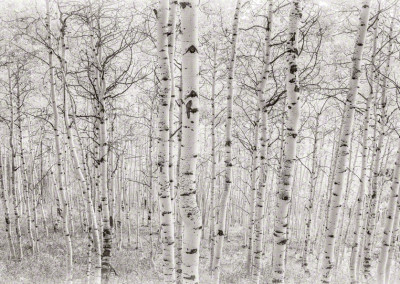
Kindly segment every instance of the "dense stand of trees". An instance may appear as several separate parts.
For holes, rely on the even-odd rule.
[[[39,0],[32,1],[3,1],[0,6],[0,130],[3,138],[0,142],[0,189],[3,241],[1,263],[5,263],[4,282],[37,282],[55,281],[99,283],[248,283],[313,283],[397,283],[400,265],[399,236],[400,221],[399,46],[400,25],[397,0],[384,1],[368,0],[350,1],[336,0],[194,1]],[[27,263],[40,266],[34,274],[25,267]],[[53,255],[53,261],[46,261],[47,255]],[[53,270],[51,277],[45,270]]]

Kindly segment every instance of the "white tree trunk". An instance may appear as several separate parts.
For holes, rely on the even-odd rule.
[[[388,256],[391,240],[392,232],[394,224],[394,216],[396,208],[396,204],[398,197],[399,184],[400,166],[400,142],[399,144],[399,148],[397,152],[397,160],[396,160],[394,172],[392,180],[391,193],[387,210],[386,216],[386,220],[383,234],[382,241],[381,251],[378,264],[377,277],[377,281],[380,283],[385,283],[385,273]],[[385,73],[382,82],[383,89],[382,92],[382,100],[386,100],[386,91],[388,88],[388,83],[387,78],[390,74],[391,60],[393,40],[394,18],[395,20],[397,8],[395,8],[391,23],[389,34],[388,56],[387,59]],[[388,122],[384,120],[382,123],[385,124]],[[386,105],[386,101],[382,103]],[[384,114],[382,119],[385,118]]]
[[[48,45],[50,76],[50,96],[52,105],[53,115],[53,127],[55,143],[56,158],[57,164],[57,170],[56,179],[61,199],[61,204],[63,220],[63,226],[65,238],[67,249],[66,261],[67,265],[67,281],[71,281],[72,277],[73,262],[72,255],[72,246],[71,237],[69,231],[69,209],[67,196],[63,177],[64,173],[62,163],[62,151],[60,142],[59,123],[59,117],[57,99],[55,92],[54,70],[53,61],[52,41],[51,37],[50,14],[49,0],[46,0],[46,9],[47,11],[46,24],[48,35]]]
[[[367,185],[367,173],[368,151],[368,138],[370,115],[370,109],[371,101],[374,93],[373,86],[373,82],[370,85],[370,91],[366,101],[366,108],[364,117],[363,130],[362,155],[361,170],[360,183],[357,198],[356,217],[353,235],[354,237],[351,254],[350,261],[350,274],[352,283],[356,283],[358,280],[357,257],[359,252],[360,246],[360,234],[362,231],[362,223],[364,199]],[[371,61],[371,75],[376,79],[375,63],[376,55],[378,31],[377,27],[378,21],[377,18],[374,27],[374,32],[373,47]]]
[[[191,0],[184,2],[180,2],[182,22],[182,49],[183,53],[182,62],[182,89],[183,99],[182,130],[181,166],[180,199],[180,210],[184,226],[182,256],[183,268],[182,273],[183,283],[199,283],[199,267],[200,245],[202,226],[201,213],[196,198],[197,187],[196,182],[196,166],[198,154],[199,108],[199,63],[198,40],[198,1]]]
[[[353,63],[349,88],[349,92],[347,96],[344,114],[343,117],[343,128],[340,134],[340,140],[338,158],[335,174],[330,206],[329,208],[324,249],[323,264],[323,283],[329,283],[331,279],[331,273],[334,263],[334,250],[336,229],[340,212],[342,190],[343,188],[344,174],[348,169],[348,152],[350,135],[352,131],[355,107],[354,104],[358,89],[359,80],[361,72],[361,66],[362,56],[369,16],[370,6],[370,0],[364,0],[362,4],[360,15],[360,23],[352,61]]]
[[[267,158],[268,145],[269,141],[267,133],[267,107],[264,95],[265,88],[269,77],[269,72],[271,57],[271,30],[273,14],[273,9],[272,1],[270,0],[269,3],[266,27],[265,46],[265,54],[263,70],[261,76],[261,80],[258,86],[258,91],[257,89],[259,106],[261,116],[260,125],[260,165],[259,172],[260,170],[259,188],[257,192],[255,216],[254,254],[254,261],[252,274],[255,276],[255,282],[259,284],[261,271],[261,261],[263,249],[264,225],[264,220],[265,216],[264,211],[264,203],[266,191],[267,171],[268,167]]]
[[[299,25],[301,17],[301,1],[297,0],[293,0],[289,17],[288,36],[286,44],[287,60],[286,88],[287,100],[287,112],[288,116],[286,124],[284,144],[284,153],[280,178],[277,195],[277,204],[274,229],[273,267],[273,283],[284,283],[285,275],[285,259],[287,238],[288,214],[294,170],[294,165],[296,158],[296,146],[298,131],[299,113],[300,115],[298,93],[299,93],[298,70],[297,62],[298,54],[298,46],[297,41]]]
[[[233,98],[234,92],[233,88],[236,57],[236,48],[238,36],[239,18],[241,6],[241,0],[237,0],[232,29],[232,42],[230,63],[228,67],[228,78],[227,111],[227,115],[225,133],[225,177],[224,190],[221,199],[219,209],[218,224],[218,228],[216,236],[216,242],[214,256],[213,278],[215,283],[219,283],[220,271],[220,260],[222,256],[223,244],[225,236],[225,229],[228,202],[231,189],[232,177],[232,124],[232,120]]]
[[[160,90],[159,122],[158,166],[159,174],[158,178],[159,184],[160,210],[161,218],[161,235],[163,247],[163,255],[164,281],[170,283],[176,282],[175,272],[174,237],[173,210],[171,200],[171,195],[169,173],[169,121],[169,114],[171,90],[171,80],[169,67],[170,65],[168,51],[168,22],[169,0],[160,0],[159,5],[159,9],[157,15],[157,47],[159,56],[158,61],[159,66],[158,69],[160,81]]]

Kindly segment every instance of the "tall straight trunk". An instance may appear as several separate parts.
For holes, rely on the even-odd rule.
[[[215,242],[216,210],[215,205],[216,193],[215,191],[216,181],[216,135],[215,131],[216,125],[215,121],[216,117],[215,107],[216,91],[216,86],[217,64],[217,53],[218,51],[216,43],[214,45],[213,65],[212,82],[211,107],[212,111],[211,126],[211,170],[210,201],[210,269],[212,272],[213,266],[214,254]]]
[[[360,234],[362,231],[362,224],[363,208],[365,197],[365,193],[367,185],[367,173],[368,151],[368,138],[370,115],[370,107],[374,92],[373,85],[371,81],[369,94],[366,101],[366,108],[364,116],[363,129],[362,154],[361,170],[360,183],[358,192],[357,196],[356,217],[354,229],[353,234],[354,238],[352,248],[350,259],[350,274],[352,283],[357,283],[358,279],[357,258],[359,252],[360,246]],[[378,26],[378,20],[377,18],[374,25],[373,46],[371,61],[371,73],[372,77],[376,79],[376,75],[375,64],[377,45],[378,32],[377,24]]]
[[[287,99],[287,119],[284,140],[284,152],[281,172],[277,195],[277,203],[274,228],[273,269],[273,283],[284,283],[285,279],[285,264],[286,244],[288,240],[288,213],[291,195],[290,191],[292,187],[294,170],[294,166],[296,158],[296,147],[299,117],[300,112],[298,103],[299,99],[298,95],[299,91],[298,72],[297,60],[298,56],[298,46],[297,41],[299,24],[301,17],[301,4],[299,0],[293,0],[289,17],[288,36],[286,45],[287,59],[286,89]]]
[[[200,245],[202,226],[201,213],[196,199],[197,187],[196,181],[197,175],[196,170],[197,158],[199,153],[198,148],[199,114],[199,74],[198,29],[198,1],[192,0],[184,2],[180,2],[181,9],[182,41],[182,48],[183,52],[182,61],[182,93],[184,110],[182,116],[182,141],[181,158],[180,209],[181,214],[184,225],[182,255],[182,275],[183,283],[199,283],[199,267]]]
[[[253,257],[253,241],[255,222],[255,213],[257,193],[257,186],[256,188],[258,163],[259,158],[258,155],[259,133],[260,108],[257,109],[254,125],[254,141],[252,147],[251,171],[251,183],[250,188],[251,186],[250,211],[248,229],[247,263],[246,264],[247,273],[250,275],[251,274]]]
[[[217,231],[214,258],[213,278],[215,283],[219,283],[220,273],[220,260],[222,256],[223,244],[225,236],[225,230],[227,207],[231,190],[232,176],[232,129],[232,121],[234,86],[234,77],[236,57],[236,49],[238,37],[239,18],[241,7],[241,0],[237,0],[233,21],[232,32],[232,38],[231,55],[230,62],[228,66],[228,87],[227,102],[225,136],[225,175],[224,190],[221,199],[219,208],[218,225],[218,229]]]
[[[177,141],[178,152],[177,155],[176,178],[177,181],[175,185],[176,187],[176,191],[177,197],[176,202],[176,206],[179,210],[176,210],[176,227],[177,231],[176,246],[176,262],[177,282],[180,283],[182,282],[182,241],[183,227],[181,214],[179,209],[180,207],[179,202],[180,186],[181,164],[182,142],[182,130],[183,108],[182,85],[182,76],[180,81],[179,96],[179,127]]]
[[[6,188],[6,186],[7,174],[5,170],[6,168],[5,166],[3,170],[3,158],[2,152],[0,146],[0,196],[2,203],[4,214],[5,225],[5,229],[7,237],[10,253],[11,259],[15,259],[16,255],[11,232],[11,227],[10,216],[7,197],[8,196]],[[5,162],[7,160],[5,159],[4,159]]]
[[[343,128],[340,134],[340,140],[338,158],[335,174],[327,222],[325,243],[324,247],[323,268],[323,282],[328,284],[331,280],[331,272],[334,265],[334,250],[336,229],[340,212],[342,191],[343,187],[344,175],[348,168],[348,152],[350,135],[352,131],[353,125],[355,106],[354,104],[358,89],[359,80],[361,72],[361,65],[363,49],[367,30],[371,0],[364,0],[362,4],[360,15],[360,21],[356,43],[352,60],[353,64],[351,72],[351,77],[349,85],[349,90],[346,101],[344,114],[343,115]]]
[[[23,144],[22,123],[22,116],[21,109],[22,109],[20,88],[19,79],[19,74],[17,74],[16,79],[16,92],[17,104],[16,108],[17,112],[17,122],[18,134],[20,150],[19,155],[20,153],[20,172],[23,191],[23,195],[26,201],[27,217],[27,231],[29,239],[33,254],[36,254],[36,244],[32,229],[32,221],[31,209],[30,190],[27,177],[27,172],[24,153],[24,149],[25,145]],[[17,69],[19,68],[17,65]]]
[[[171,88],[170,65],[168,51],[168,22],[169,0],[159,0],[159,6],[157,24],[158,36],[157,34],[158,63],[159,78],[161,79],[160,86],[160,93],[159,122],[158,126],[159,130],[158,151],[158,171],[160,205],[161,223],[161,235],[163,247],[163,263],[165,282],[176,282],[175,271],[174,238],[173,210],[171,200],[171,195],[169,173],[169,121],[169,115]]]
[[[10,190],[12,194],[13,202],[15,222],[15,226],[17,241],[17,254],[18,260],[23,260],[22,240],[22,236],[20,224],[20,212],[19,214],[20,203],[18,199],[18,195],[16,187],[16,173],[17,169],[15,164],[16,154],[15,146],[14,141],[14,109],[13,96],[10,67],[7,65],[8,77],[9,88],[10,108],[10,135],[9,140],[11,159],[11,163],[10,186]]]
[[[378,264],[377,279],[379,283],[385,283],[385,271],[390,245],[391,239],[394,223],[394,216],[396,208],[396,204],[398,197],[399,185],[400,163],[400,142],[399,144],[399,148],[397,152],[397,159],[395,164],[395,168],[392,180],[391,193],[387,210],[384,231],[383,233],[381,250]],[[382,100],[385,94],[388,87],[388,83],[387,78],[390,74],[391,61],[393,40],[393,35],[394,23],[396,15],[397,10],[395,6],[394,12],[391,23],[389,34],[388,56],[386,64],[385,73],[382,82],[383,89],[382,92]],[[387,121],[382,121],[385,125]]]
[[[61,206],[63,221],[63,227],[65,238],[67,250],[66,260],[67,266],[67,281],[70,281],[72,278],[72,271],[73,267],[72,256],[72,245],[70,233],[69,228],[69,208],[67,196],[63,178],[64,173],[62,163],[62,152],[60,141],[59,118],[57,99],[55,92],[54,69],[53,62],[52,39],[51,37],[50,14],[49,0],[46,0],[46,9],[47,13],[46,22],[46,26],[48,34],[48,45],[50,76],[50,96],[52,105],[53,115],[53,129],[54,133],[57,168],[56,180],[58,187],[60,195],[61,201]]]
[[[309,186],[308,199],[306,207],[306,214],[305,223],[306,229],[305,233],[306,233],[305,237],[303,254],[302,259],[302,266],[307,274],[311,274],[308,267],[308,256],[310,248],[311,233],[312,211],[313,213],[314,197],[317,178],[317,165],[318,143],[319,118],[322,113],[317,113],[315,129],[314,138],[312,157],[312,162],[310,175]]]
[[[375,158],[374,160],[371,187],[371,192],[368,216],[367,220],[364,253],[364,275],[367,279],[372,276],[370,274],[371,264],[371,254],[373,250],[374,242],[374,235],[376,223],[376,211],[379,209],[378,204],[378,180],[381,174],[381,162],[382,152],[384,139],[386,135],[386,123],[387,125],[386,110],[387,100],[386,96],[387,82],[386,77],[389,73],[390,67],[392,44],[393,24],[393,20],[390,28],[389,43],[388,49],[389,50],[385,73],[382,82],[383,83],[382,87],[381,102],[380,101],[381,113],[378,122],[380,126],[381,130],[379,134],[379,138],[378,143],[375,148]],[[384,271],[377,277],[382,276],[381,283],[384,283]],[[385,263],[381,263],[383,270],[386,262]]]
[[[263,243],[264,217],[265,219],[264,210],[264,203],[266,191],[267,173],[268,166],[267,161],[267,153],[269,140],[267,134],[267,110],[266,101],[264,95],[265,88],[269,77],[269,72],[271,56],[271,31],[273,12],[273,5],[272,0],[269,0],[266,28],[265,45],[265,59],[261,80],[257,88],[259,106],[261,118],[260,123],[260,167],[259,169],[260,173],[259,188],[257,192],[255,218],[254,253],[254,256],[253,274],[257,283],[260,281],[261,267],[261,260],[263,249]]]
[[[169,114],[169,156],[168,160],[169,180],[171,195],[172,211],[173,219],[175,216],[175,203],[174,201],[176,193],[175,190],[175,181],[174,166],[175,168],[174,159],[175,159],[174,152],[174,120],[175,98],[175,87],[174,64],[175,49],[176,27],[176,19],[178,0],[169,0],[170,2],[169,10],[168,29],[168,54],[170,75],[171,91]]]
[[[101,283],[101,252],[99,232],[97,217],[95,211],[90,187],[83,173],[81,164],[78,157],[72,132],[72,123],[70,123],[69,117],[67,93],[67,81],[66,77],[67,73],[66,47],[65,42],[65,33],[66,23],[61,14],[60,20],[61,26],[60,33],[61,55],[60,62],[62,74],[62,89],[64,104],[64,121],[67,134],[67,138],[72,158],[73,163],[76,173],[76,175],[81,185],[82,193],[85,199],[87,211],[88,211],[90,219],[87,232],[89,235],[93,234],[93,236],[89,236],[89,243],[90,261],[91,259],[91,242],[93,241],[95,251],[94,260],[94,276],[93,283]],[[91,269],[91,266],[87,267]]]

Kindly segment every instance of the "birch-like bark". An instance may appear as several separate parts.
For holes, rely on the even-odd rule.
[[[386,94],[387,84],[386,75],[388,74],[390,67],[390,55],[392,47],[392,40],[391,40],[393,28],[393,21],[392,21],[390,34],[389,37],[389,55],[383,80],[381,99],[380,105],[381,107],[381,114],[378,121],[381,129],[377,146],[375,148],[375,158],[374,160],[371,187],[371,192],[368,216],[367,220],[364,253],[364,275],[367,279],[372,276],[370,275],[371,263],[371,255],[373,248],[374,236],[376,221],[376,212],[378,209],[378,179],[380,175],[381,163],[381,159],[384,139],[386,135],[386,123],[387,125],[386,110],[387,101]],[[384,272],[381,275],[383,284],[384,282]],[[385,263],[382,268],[384,270]]]
[[[233,21],[232,32],[232,38],[231,55],[230,62],[228,66],[228,86],[226,118],[225,137],[225,175],[224,190],[221,199],[219,209],[218,224],[218,228],[216,236],[216,240],[214,256],[213,278],[215,283],[219,283],[220,273],[220,260],[222,256],[223,244],[225,236],[225,227],[227,210],[232,180],[232,134],[232,117],[233,101],[234,89],[233,91],[234,83],[234,77],[236,57],[236,49],[238,37],[239,18],[241,6],[241,0],[237,0]]]
[[[52,105],[53,115],[53,129],[54,133],[57,167],[56,179],[59,190],[61,201],[61,207],[63,219],[63,226],[67,250],[66,260],[67,264],[67,281],[70,281],[72,278],[73,260],[72,262],[72,243],[70,234],[69,229],[69,210],[68,201],[66,193],[66,189],[64,186],[63,174],[64,175],[62,163],[62,152],[60,141],[59,118],[57,99],[55,92],[54,69],[53,62],[52,39],[51,37],[50,14],[49,0],[46,0],[46,9],[47,13],[46,18],[46,26],[48,34],[48,51],[49,55],[50,91],[50,96]]]
[[[77,177],[81,185],[82,193],[85,199],[87,210],[89,212],[90,222],[88,222],[88,227],[87,232],[89,235],[89,257],[88,255],[89,264],[91,264],[92,255],[91,254],[91,244],[93,240],[95,253],[94,256],[94,276],[93,283],[101,283],[101,247],[99,233],[98,223],[92,198],[91,189],[83,173],[81,164],[78,157],[72,132],[72,123],[70,123],[67,99],[67,78],[66,80],[67,72],[66,47],[65,43],[66,21],[60,14],[60,21],[61,24],[60,33],[61,55],[60,60],[62,80],[62,88],[64,103],[64,121],[66,129],[68,143]],[[91,265],[88,265],[88,271],[91,269]],[[91,274],[88,273],[88,281]]]
[[[394,216],[396,208],[396,204],[398,197],[399,186],[400,164],[400,142],[399,144],[399,148],[397,152],[397,159],[395,164],[395,168],[392,180],[391,193],[387,210],[386,214],[386,218],[384,230],[382,239],[382,243],[380,255],[378,264],[377,277],[377,281],[380,283],[386,283],[385,276],[386,265],[388,257],[391,239],[394,223]],[[386,64],[385,73],[383,77],[382,84],[383,88],[382,93],[382,101],[386,95],[386,90],[389,88],[387,78],[390,74],[393,40],[393,34],[394,24],[397,10],[395,7],[391,23],[389,34],[388,56]],[[385,120],[381,123],[386,124]]]
[[[211,107],[212,111],[211,132],[211,170],[210,201],[210,248],[210,272],[213,268],[214,252],[215,244],[216,210],[215,205],[216,194],[215,190],[216,182],[216,136],[215,129],[216,125],[215,121],[216,115],[215,109],[216,87],[217,63],[217,53],[218,51],[216,43],[214,45],[213,65],[212,82]]]
[[[288,38],[286,43],[287,61],[286,87],[287,101],[287,111],[288,117],[285,126],[284,152],[281,172],[277,195],[277,209],[275,215],[273,259],[273,283],[284,283],[285,279],[285,260],[288,226],[288,214],[291,194],[290,192],[293,182],[294,166],[296,158],[296,146],[298,131],[299,115],[300,113],[298,92],[299,94],[298,69],[297,63],[298,53],[298,47],[297,40],[300,20],[301,18],[301,0],[293,0],[289,17]]]
[[[19,214],[20,203],[18,199],[18,193],[16,187],[16,173],[17,169],[15,164],[16,154],[15,146],[14,141],[14,107],[12,86],[11,79],[11,73],[10,68],[11,67],[7,66],[8,76],[9,89],[10,109],[10,135],[9,140],[11,159],[11,163],[10,186],[10,190],[12,194],[14,214],[15,220],[15,226],[17,241],[17,254],[18,260],[23,260],[22,240],[22,236],[20,224],[20,212]]]
[[[254,141],[252,146],[252,150],[251,177],[251,190],[250,207],[250,211],[248,229],[247,263],[246,264],[247,273],[250,275],[251,274],[253,257],[253,241],[255,222],[255,212],[257,193],[256,181],[257,175],[258,162],[259,158],[258,155],[259,133],[260,111],[259,107],[256,114],[254,129]]]
[[[317,113],[316,120],[313,148],[312,157],[312,162],[310,176],[309,186],[308,199],[306,207],[306,219],[305,217],[306,234],[304,244],[304,249],[302,259],[302,266],[307,274],[311,274],[308,267],[308,261],[309,249],[311,237],[311,229],[312,215],[314,202],[313,197],[314,199],[314,193],[316,185],[317,177],[317,165],[318,143],[318,139],[319,121],[321,113]]]
[[[20,78],[18,62],[17,63],[16,88],[16,93],[17,105],[16,107],[17,113],[16,125],[18,129],[18,135],[20,150],[19,155],[20,153],[20,173],[22,185],[23,192],[22,194],[25,198],[27,217],[27,232],[29,237],[30,245],[32,249],[32,253],[36,255],[36,242],[33,234],[32,227],[31,203],[30,194],[30,190],[27,177],[27,173],[24,153],[24,149],[22,129],[22,115],[21,111],[22,107],[21,99],[20,86],[19,82]]]
[[[196,180],[197,176],[196,172],[196,168],[198,153],[199,109],[199,68],[198,35],[198,1],[192,0],[180,2],[181,12],[182,34],[182,93],[184,110],[182,116],[181,172],[180,193],[180,211],[184,225],[182,255],[182,275],[183,283],[199,283],[199,269],[200,243],[202,227],[201,213],[196,199],[197,187]]]
[[[171,89],[171,80],[169,67],[170,65],[168,51],[168,22],[169,0],[160,0],[157,15],[157,29],[158,33],[157,38],[158,60],[158,69],[160,81],[160,93],[159,122],[158,126],[159,130],[158,150],[159,190],[161,222],[161,233],[163,248],[163,255],[164,281],[172,283],[176,281],[175,274],[174,236],[173,211],[171,200],[171,195],[169,173],[169,164],[168,160],[169,156],[169,116]]]
[[[168,54],[170,75],[171,91],[170,97],[169,114],[169,156],[168,160],[169,162],[168,166],[169,174],[169,183],[171,194],[172,214],[174,219],[176,210],[174,201],[176,193],[175,192],[175,176],[174,169],[175,165],[174,160],[175,160],[174,149],[174,120],[175,98],[175,85],[174,66],[175,46],[176,32],[175,34],[176,26],[176,19],[178,0],[170,0],[167,37],[168,43]]]
[[[374,93],[373,84],[371,81],[369,94],[366,101],[366,108],[364,116],[363,130],[362,155],[361,170],[360,183],[357,198],[356,217],[354,229],[353,233],[354,237],[351,254],[350,261],[350,274],[352,283],[357,283],[358,279],[357,258],[360,246],[360,236],[362,224],[363,210],[365,195],[367,184],[367,173],[368,151],[368,138],[370,115],[370,109],[371,101]],[[374,26],[373,51],[372,49],[371,66],[370,71],[372,76],[376,78],[375,62],[376,56],[377,44],[378,32],[377,34],[378,19],[376,19]]]
[[[323,282],[328,284],[331,280],[331,273],[334,263],[333,255],[335,242],[335,237],[338,220],[338,216],[340,215],[341,199],[344,177],[345,172],[348,170],[348,152],[350,135],[352,131],[353,125],[355,106],[354,104],[358,89],[359,80],[361,73],[361,63],[369,16],[370,6],[371,0],[364,0],[362,4],[360,15],[360,21],[356,43],[352,60],[353,64],[351,72],[351,77],[349,85],[349,90],[346,101],[344,114],[343,115],[343,128],[340,134],[340,139],[338,159],[335,172],[334,183],[332,191],[330,207],[328,213],[325,244],[324,246],[323,269]]]
[[[7,178],[6,171],[5,172],[6,167],[5,166],[3,170],[3,159],[1,148],[0,146],[0,197],[2,201],[3,211],[4,211],[5,229],[7,237],[10,252],[11,258],[11,259],[15,259],[16,255],[11,232],[11,223],[9,210],[7,197],[6,182]],[[5,162],[7,160],[5,159],[4,159]]]
[[[272,0],[269,0],[268,11],[266,26],[265,47],[265,59],[260,84],[259,82],[257,93],[261,118],[260,123],[260,167],[259,169],[260,173],[259,188],[257,192],[255,218],[254,250],[253,270],[252,272],[255,277],[255,282],[259,284],[261,271],[261,260],[263,249],[263,240],[264,220],[265,216],[264,207],[264,203],[266,191],[267,173],[267,155],[269,139],[267,133],[267,110],[266,101],[264,95],[265,88],[269,77],[269,72],[271,57],[271,32],[273,13],[273,5]]]

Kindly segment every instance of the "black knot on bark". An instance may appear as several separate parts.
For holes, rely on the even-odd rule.
[[[187,254],[193,254],[197,253],[197,249],[192,249],[188,251],[187,250]]]
[[[184,9],[188,6],[191,7],[191,4],[188,2],[180,2],[180,5],[182,9]]]
[[[198,52],[196,47],[193,45],[191,45],[187,50],[187,52],[193,53]]]

